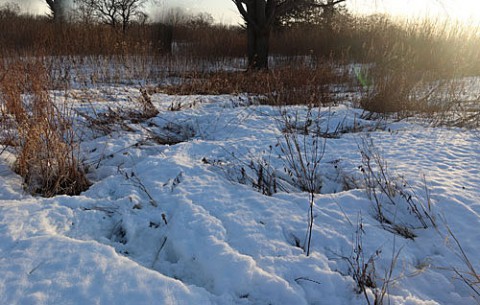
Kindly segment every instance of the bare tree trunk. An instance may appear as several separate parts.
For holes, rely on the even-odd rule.
[[[154,27],[155,31],[154,30],[153,36],[156,46],[159,50],[159,51],[164,52],[168,54],[172,54],[173,50],[173,38],[174,26],[169,24],[160,24]]]
[[[268,69],[269,42],[271,27],[266,27],[262,29],[248,29],[248,65],[250,69]]]
[[[249,26],[247,22],[247,50],[248,66],[249,68],[253,68],[254,66],[256,50],[256,35],[255,30],[253,26]]]
[[[262,0],[263,1],[252,1],[247,3],[247,10],[248,18],[245,18],[247,23],[247,49],[248,65],[249,69],[268,69],[269,40],[271,28],[270,22],[266,14],[266,2]]]

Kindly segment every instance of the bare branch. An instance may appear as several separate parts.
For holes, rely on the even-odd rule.
[[[248,14],[243,4],[245,4],[245,1],[239,0],[232,0],[236,6],[238,10],[242,16],[247,22],[248,20]]]
[[[143,6],[149,0],[74,0],[78,3],[92,10],[98,20],[115,28],[119,23],[121,26],[124,33],[134,17],[141,15]]]
[[[347,1],[345,0],[338,0],[334,1],[320,4],[315,3],[309,4],[311,5],[309,6],[322,8],[334,6],[341,3]]]

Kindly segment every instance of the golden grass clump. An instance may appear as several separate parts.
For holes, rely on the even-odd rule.
[[[23,177],[26,190],[30,193],[49,197],[60,194],[76,195],[88,188],[90,184],[75,155],[75,146],[73,140],[73,132],[69,120],[61,113],[52,100],[48,91],[48,74],[43,64],[38,61],[17,60],[13,63],[0,65],[0,104],[2,120],[10,122],[6,126],[13,128],[16,136],[13,143],[17,157],[14,170]]]
[[[303,63],[297,65],[277,67],[266,71],[252,71],[230,72],[225,71],[187,74],[182,75],[184,81],[177,85],[162,86],[157,89],[168,94],[187,95],[198,94],[202,95],[233,94],[245,93],[262,96],[260,103],[279,106],[290,105],[321,104],[328,104],[334,101],[331,86],[348,82],[350,78],[345,71],[336,71],[334,65],[327,63],[314,66]]]

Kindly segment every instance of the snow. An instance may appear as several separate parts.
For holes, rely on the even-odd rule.
[[[455,244],[447,233],[447,226],[454,232],[474,267],[479,270],[480,237],[478,233],[480,222],[480,140],[475,132],[456,128],[430,127],[417,120],[396,122],[363,120],[361,110],[346,105],[310,110],[301,106],[283,108],[255,105],[248,96],[172,96],[155,93],[151,98],[160,114],[145,121],[110,125],[108,131],[92,130],[83,116],[75,117],[82,159],[89,165],[88,176],[93,185],[79,196],[34,197],[23,192],[21,179],[12,171],[13,155],[7,150],[0,155],[0,304],[266,304],[367,304],[364,295],[358,293],[350,263],[355,255],[356,223],[363,221],[362,248],[365,258],[375,257],[375,280],[378,288],[398,254],[385,298],[395,305],[473,304],[472,290],[456,277],[453,269],[466,270]],[[366,190],[361,169],[363,143],[373,143],[370,148],[386,161],[390,178],[405,182],[404,189],[423,208],[430,199],[429,211],[437,226],[419,227],[398,195],[397,206],[385,204],[385,208],[417,236],[412,240],[390,232],[375,218],[374,205]],[[297,126],[330,133],[328,137],[313,138],[326,145],[318,172],[322,192],[315,195],[313,235],[310,257],[305,255],[304,247],[308,224],[309,198],[284,171],[285,161],[281,151],[285,123],[283,114],[290,114]],[[67,101],[75,111],[90,115],[135,109],[134,100],[140,96],[138,88],[125,86],[72,91]],[[276,179],[279,189],[270,196],[264,195],[256,183],[260,164]],[[297,136],[309,146],[312,137]],[[173,140],[170,144],[160,144],[159,138]],[[366,292],[373,304],[373,290],[368,288]],[[65,93],[53,92],[59,100]],[[315,122],[308,128],[308,117]]]

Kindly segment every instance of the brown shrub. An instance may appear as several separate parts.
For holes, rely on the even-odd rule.
[[[26,190],[33,194],[39,194],[43,196],[50,197],[58,194],[75,195],[87,189],[90,185],[75,155],[75,146],[73,140],[73,131],[70,123],[66,117],[62,115],[51,99],[48,90],[48,75],[43,65],[37,61],[18,60],[12,64],[0,66],[0,106],[2,110],[2,120],[10,121],[9,127],[13,127],[16,134],[15,149],[17,156],[15,167],[16,172],[24,178]]]
[[[343,72],[338,72],[333,64],[325,63],[314,68],[305,64],[301,64],[297,66],[284,66],[265,71],[226,72],[196,73],[182,75],[184,80],[181,84],[173,86],[164,86],[157,89],[170,94],[185,95],[198,94],[202,95],[231,94],[245,93],[263,96],[260,100],[263,104],[279,105],[316,104],[327,104],[334,101],[333,97],[332,86],[344,83],[349,81],[349,76]]]

